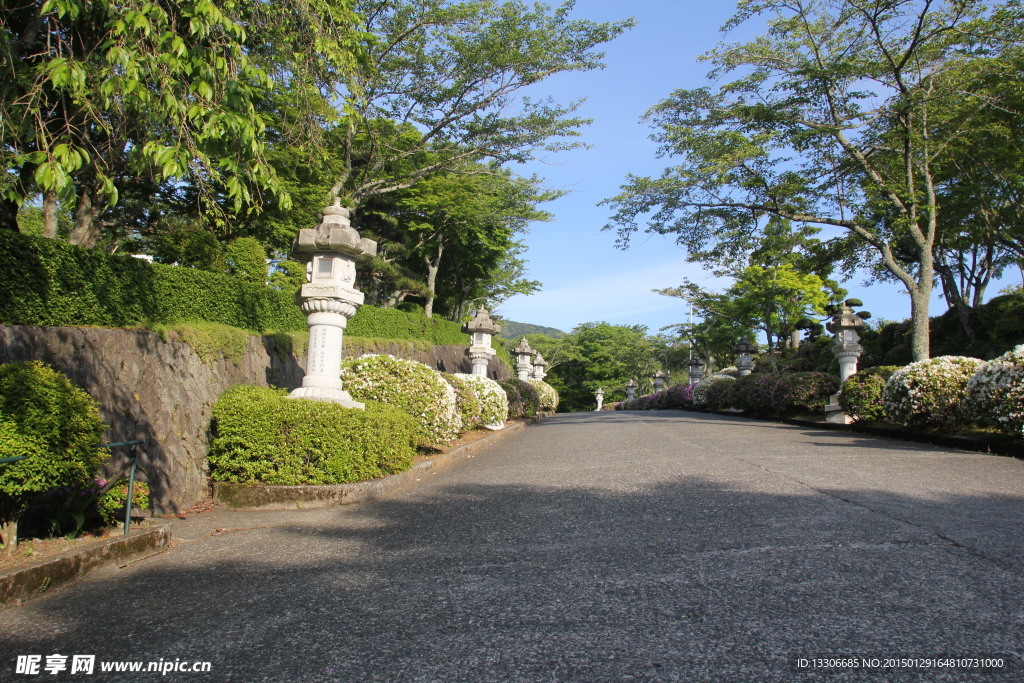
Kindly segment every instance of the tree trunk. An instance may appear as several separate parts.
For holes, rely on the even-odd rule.
[[[2,535],[5,546],[6,554],[10,556],[14,556],[17,550],[18,544],[18,522],[16,518],[5,522],[0,527],[0,535]]]
[[[95,246],[99,238],[99,226],[96,220],[98,213],[98,208],[95,201],[95,191],[91,184],[82,184],[75,213],[75,225],[68,241],[73,244],[90,248]]]
[[[444,248],[443,244],[439,244],[435,255],[433,259],[427,258],[424,259],[427,266],[427,283],[428,292],[426,296],[424,308],[424,313],[427,318],[431,318],[433,314],[433,306],[435,298],[435,286],[440,263]]]
[[[969,307],[961,294],[951,270],[947,267],[937,267],[940,281],[947,304],[956,310],[960,324],[969,340],[974,343],[977,339],[977,335],[972,325]]]
[[[930,288],[924,289],[923,282],[919,282],[919,286],[911,291],[911,325],[912,337],[911,344],[914,361],[927,360],[930,356],[930,340],[929,336],[930,328],[929,308]]]
[[[15,232],[20,232],[18,220],[18,213],[19,207],[17,202],[4,198],[0,198],[0,230],[7,230]]]
[[[57,198],[55,190],[45,191],[43,198],[43,217],[44,221],[43,228],[43,236],[49,238],[56,238],[58,227],[57,204]]]

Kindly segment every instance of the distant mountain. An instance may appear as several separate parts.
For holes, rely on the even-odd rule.
[[[544,334],[556,338],[566,336],[566,332],[554,328],[512,321],[501,321],[500,324],[502,329],[498,336],[506,339],[517,340],[528,334]]]

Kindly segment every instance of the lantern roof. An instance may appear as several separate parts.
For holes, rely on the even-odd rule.
[[[339,198],[335,198],[333,205],[324,208],[320,224],[313,228],[301,229],[297,238],[293,241],[291,255],[305,261],[313,252],[340,252],[361,261],[369,260],[376,255],[377,243],[367,238],[360,238],[358,231],[351,227],[349,210],[341,206]]]
[[[491,334],[496,334],[500,332],[501,326],[492,321],[487,310],[481,307],[476,312],[475,317],[465,323],[462,328],[462,331],[471,334],[477,332],[481,332]]]
[[[529,346],[528,342],[524,336],[520,342],[518,346],[514,349],[514,353],[519,354],[523,354],[532,355],[537,352]]]

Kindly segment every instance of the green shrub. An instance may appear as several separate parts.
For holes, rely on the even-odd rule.
[[[855,420],[863,422],[879,422],[887,419],[882,398],[882,393],[887,381],[900,366],[879,366],[862,370],[849,377],[843,384],[839,393],[839,402],[845,413]]]
[[[305,329],[305,317],[294,301],[292,294],[246,283],[230,276],[187,267],[152,264],[129,256],[111,255],[49,239],[0,230],[0,268],[6,275],[0,282],[0,322],[12,324],[65,326],[136,327],[157,323],[168,324],[185,320],[204,320],[255,331]]]
[[[218,323],[199,321],[184,321],[170,325],[166,329],[176,335],[179,340],[189,345],[205,363],[212,363],[218,359],[223,358],[231,360],[234,365],[239,366],[243,364],[250,334],[247,330]]]
[[[401,409],[413,417],[417,424],[417,444],[427,448],[438,448],[447,444],[457,437],[461,428],[461,419],[459,414],[454,390],[436,371],[417,361],[398,359],[385,355],[369,355],[350,359],[343,361],[341,376],[344,387],[358,401],[370,400],[388,404]]]
[[[212,439],[209,457],[211,479],[216,481],[278,485],[318,485],[347,483],[366,480],[406,470],[412,463],[416,428],[412,419],[401,410],[368,401],[365,410],[348,409],[333,403],[288,398],[285,390],[238,385],[223,393],[213,408]]]
[[[819,372],[798,372],[794,373],[781,373],[771,395],[775,414],[788,416],[799,415],[821,415],[832,394],[836,393],[839,387],[838,376]]]
[[[497,382],[506,393],[509,407],[509,417],[516,418],[532,417],[539,411],[540,399],[535,388],[527,382],[519,379],[504,379]]]
[[[977,424],[988,426],[995,426],[1018,437],[1024,434],[1024,345],[1019,345],[1010,351],[979,366],[967,383],[964,400],[968,416]]]
[[[421,314],[408,313],[394,309],[377,308],[369,306],[361,306],[348,324],[346,334],[358,337],[396,339],[425,339],[437,345],[469,345],[469,335],[462,332],[459,323],[433,318],[428,318]]]
[[[730,395],[729,399],[732,406],[737,409],[752,412],[757,412],[756,405],[756,385],[758,378],[764,376],[760,374],[750,374],[738,377],[730,387]]]
[[[224,257],[229,274],[246,283],[260,287],[266,286],[268,282],[268,269],[266,261],[266,252],[262,244],[257,239],[249,237],[235,238],[225,246]]]
[[[451,385],[455,393],[456,403],[461,417],[462,431],[469,431],[482,426],[482,403],[478,397],[474,388],[471,383],[453,374],[442,373],[442,377]]]
[[[732,407],[732,395],[733,385],[737,382],[736,378],[730,375],[715,375],[718,379],[710,384],[706,390],[706,407],[710,410],[723,410]]]
[[[96,502],[97,511],[104,524],[108,526],[114,526],[124,521],[126,509],[128,488],[127,480],[116,484],[105,493],[99,496]],[[144,510],[148,509],[150,504],[149,487],[145,482],[135,481],[133,485],[132,498],[132,506]]]
[[[711,409],[708,403],[708,391],[713,384],[720,383],[731,383],[735,381],[735,378],[727,375],[714,374],[703,378],[694,384],[694,388],[692,391],[692,406],[704,409]]]
[[[899,424],[919,426],[956,427],[968,421],[961,399],[966,392],[968,380],[983,363],[980,359],[958,356],[942,356],[912,363],[895,371],[887,381],[883,391],[883,401],[888,419]]]
[[[509,416],[509,406],[506,392],[496,381],[486,377],[456,372],[454,376],[472,386],[481,405],[481,422],[483,426],[492,429],[502,429]]]
[[[73,385],[64,375],[38,361],[0,365],[0,451],[3,458],[29,454],[29,459],[0,467],[0,521],[4,526],[4,538],[9,550],[16,546],[17,522],[33,498],[53,488],[64,486],[84,486],[110,453],[97,447],[102,441],[105,426],[100,416],[97,403],[86,393]]]
[[[527,381],[536,389],[539,399],[540,409],[549,411],[553,411],[557,409],[559,401],[558,393],[553,387],[542,380],[531,379]]]

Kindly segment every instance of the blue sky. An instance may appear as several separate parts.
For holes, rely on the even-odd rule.
[[[654,334],[661,327],[685,321],[689,310],[685,301],[656,294],[650,290],[678,285],[686,277],[720,290],[729,282],[714,280],[696,264],[687,263],[685,251],[668,237],[638,233],[627,251],[615,248],[615,232],[600,230],[608,221],[610,210],[596,203],[617,193],[628,175],[658,175],[668,162],[657,158],[655,146],[648,138],[653,129],[640,120],[645,112],[675,89],[703,86],[709,66],[697,57],[722,42],[753,36],[756,27],[740,27],[743,32],[723,36],[719,29],[735,10],[735,2],[671,0],[577,0],[575,15],[601,22],[634,17],[638,25],[606,47],[605,70],[555,76],[534,88],[530,96],[549,95],[563,103],[586,97],[579,114],[594,121],[582,135],[591,148],[553,154],[542,162],[513,167],[516,174],[544,176],[546,186],[569,191],[568,195],[543,207],[554,215],[552,222],[535,224],[526,239],[529,277],[545,284],[541,292],[528,297],[516,296],[497,309],[507,319],[570,330],[582,322],[605,321],[615,324],[643,324]],[[909,296],[898,285],[863,286],[860,277],[843,284],[853,297],[861,298],[876,319],[901,320],[910,316]],[[947,305],[935,295],[931,309],[932,316],[943,312]],[[987,295],[995,295],[1000,285],[993,285]]]

